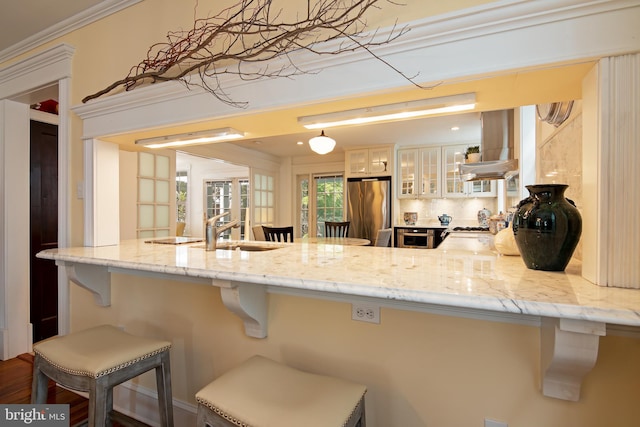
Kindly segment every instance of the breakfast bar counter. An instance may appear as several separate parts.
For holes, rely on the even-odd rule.
[[[146,243],[142,240],[123,241],[117,246],[60,248],[39,252],[38,257],[52,260],[65,269],[70,280],[94,293],[98,305],[110,305],[110,273],[121,273],[167,278],[219,287],[226,307],[243,319],[247,335],[259,338],[267,336],[267,293],[279,293],[347,301],[368,301],[384,306],[466,317],[483,316],[500,322],[522,317],[542,327],[543,391],[545,395],[570,400],[578,400],[581,378],[593,367],[597,354],[599,337],[606,334],[606,324],[640,327],[640,290],[599,287],[581,278],[579,261],[572,261],[565,272],[529,271],[519,257],[501,256],[493,248],[491,235],[479,238],[449,237],[437,249],[428,250],[308,243],[238,242],[230,248],[205,251],[202,244],[164,245]]]

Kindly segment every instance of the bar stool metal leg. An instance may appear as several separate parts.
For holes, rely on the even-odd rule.
[[[164,427],[172,427],[173,423],[173,411],[171,387],[170,358],[169,351],[160,354],[161,360],[160,366],[156,367],[156,378],[161,421],[161,425]]]

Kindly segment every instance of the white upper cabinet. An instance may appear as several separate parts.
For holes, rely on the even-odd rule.
[[[431,197],[441,197],[441,147],[423,147],[425,148],[402,149],[398,151],[398,198],[404,198]]]
[[[382,146],[380,147],[359,149],[346,151],[345,156],[345,172],[347,177],[387,176],[391,176],[393,172],[393,146]]]
[[[407,198],[416,197],[418,193],[416,182],[418,178],[418,149],[400,149],[397,153],[397,158],[398,162],[397,169],[398,173],[397,184],[398,185],[397,192],[399,198]]]
[[[495,181],[491,180],[479,181],[465,181],[461,179],[459,168],[460,164],[465,162],[465,154],[467,147],[474,144],[447,146],[442,147],[443,153],[443,169],[444,167],[442,197],[465,197],[469,196],[476,197],[496,197]]]
[[[397,190],[399,198],[465,197],[496,197],[494,181],[474,181],[468,182],[461,179],[459,169],[459,164],[465,161],[465,152],[468,145],[457,145],[455,146],[435,146],[399,149],[397,154],[398,164]]]
[[[465,157],[466,145],[453,146],[443,147],[443,166],[444,170],[443,179],[443,197],[451,197],[466,196],[466,191],[465,186],[466,182],[461,179],[459,169],[459,165],[465,161]]]

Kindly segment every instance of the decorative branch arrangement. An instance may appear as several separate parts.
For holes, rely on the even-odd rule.
[[[304,50],[320,55],[333,55],[363,49],[417,86],[412,80],[372,51],[374,47],[386,44],[406,33],[406,28],[393,29],[383,40],[377,40],[377,33],[362,35],[367,26],[364,16],[370,8],[379,8],[378,3],[382,1],[394,4],[391,0],[308,0],[304,17],[297,16],[290,22],[282,22],[282,10],[272,11],[272,0],[243,0],[210,18],[195,20],[193,30],[170,32],[165,43],[159,43],[150,47],[147,58],[131,69],[128,76],[83,99],[83,103],[108,93],[121,86],[128,91],[142,84],[174,80],[184,83],[187,87],[198,86],[208,91],[224,103],[237,107],[245,107],[247,103],[232,100],[221,85],[220,77],[226,74],[236,75],[245,80],[289,77],[308,73],[296,66],[291,55],[294,51]],[[326,41],[339,40],[330,50],[326,50]]]

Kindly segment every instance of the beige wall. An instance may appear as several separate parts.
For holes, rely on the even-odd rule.
[[[545,397],[540,393],[539,330],[535,327],[466,319],[382,308],[380,325],[352,321],[350,304],[279,295],[269,295],[269,336],[262,340],[244,336],[242,322],[222,305],[219,291],[214,287],[123,275],[113,275],[113,307],[97,308],[90,293],[73,286],[73,321],[77,329],[104,322],[125,325],[130,332],[169,339],[173,342],[172,355],[172,378],[175,398],[193,403],[195,391],[251,354],[262,354],[309,371],[335,375],[367,384],[367,421],[371,427],[407,427],[430,426],[457,427],[482,426],[485,417],[507,421],[511,427],[567,427],[638,426],[640,408],[637,404],[640,380],[640,340],[613,336],[602,338],[600,355],[594,369],[585,379],[580,402],[569,402]],[[141,384],[153,390],[154,376],[146,376]]]
[[[120,240],[136,239],[137,235],[136,229],[137,225],[137,172],[138,158],[137,153],[124,151],[120,150],[120,154],[119,175],[120,179],[119,183],[120,187]]]
[[[238,0],[217,0],[213,2],[186,2],[179,0],[146,0],[64,36],[46,45],[6,62],[8,64],[28,56],[39,50],[62,42],[70,44],[76,48],[73,64],[72,105],[79,104],[84,96],[97,92],[115,81],[126,77],[132,67],[146,57],[149,47],[156,43],[164,42],[169,31],[192,28],[194,15],[199,18],[217,13],[225,7],[238,3]],[[379,2],[383,6],[380,10],[373,8],[368,16],[367,21],[371,28],[391,26],[397,19],[399,23],[412,21],[420,17],[425,17],[491,2],[487,0],[455,0],[443,2],[416,0],[409,0],[402,2]],[[281,5],[285,9],[294,10],[285,7],[289,1],[299,7],[299,2],[292,0],[276,0],[274,4]],[[0,63],[1,68],[6,63]]]
[[[351,321],[349,304],[270,295],[269,337],[263,341],[244,336],[240,320],[222,306],[218,290],[212,287],[138,277],[113,275],[112,307],[97,307],[91,295],[75,285],[71,285],[71,330],[77,330],[101,323],[123,325],[130,332],[164,337],[173,341],[172,364],[175,399],[194,403],[193,394],[206,383],[253,353],[265,354],[297,367],[361,381],[368,386],[367,415],[370,427],[409,427],[418,426],[457,427],[482,426],[483,417],[505,420],[513,427],[636,426],[640,417],[637,399],[640,394],[640,340],[620,337],[602,337],[600,356],[594,370],[585,379],[581,401],[576,403],[542,397],[539,388],[539,333],[538,328],[382,309],[382,324],[372,325]],[[131,66],[143,59],[150,44],[163,40],[168,30],[191,26],[194,4],[178,0],[145,0],[137,5],[59,39],[55,43],[65,42],[75,47],[72,84],[72,104],[78,104],[82,98],[125,76]],[[401,22],[482,3],[487,1],[430,2],[411,0],[406,7],[392,6]],[[75,194],[75,183],[82,181],[82,123],[74,115],[72,133],[70,193]],[[72,202],[72,245],[82,245],[82,201],[74,198]],[[386,9],[374,15],[369,24],[388,25],[395,16]],[[214,2],[220,8],[235,1]],[[146,376],[143,384],[152,387],[153,381]],[[200,12],[207,12],[201,2]]]

